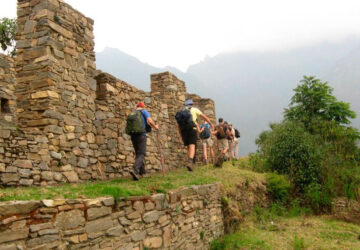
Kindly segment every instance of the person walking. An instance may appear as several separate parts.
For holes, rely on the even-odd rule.
[[[238,129],[233,128],[232,130],[233,136],[234,134],[233,149],[233,155],[236,160],[240,159],[239,158],[238,151],[239,153],[239,145],[240,131],[239,133]]]
[[[186,167],[189,171],[193,171],[194,167],[195,148],[197,140],[197,135],[200,128],[197,122],[197,118],[200,116],[208,123],[212,129],[213,126],[209,118],[204,114],[197,108],[193,107],[193,102],[190,98],[185,101],[185,108],[177,113],[175,117],[178,125],[178,131],[181,138],[184,144],[187,148],[187,155],[188,159]]]
[[[216,135],[217,141],[217,148],[219,152],[219,155],[217,163],[215,164],[216,166],[221,167],[222,163],[226,158],[229,148],[228,138],[230,137],[230,133],[227,125],[224,121],[223,118],[219,118],[219,122],[217,126],[216,127],[214,134]]]
[[[132,144],[134,148],[135,152],[135,160],[133,168],[130,172],[131,175],[134,180],[138,180],[146,173],[145,166],[144,162],[146,153],[146,133],[151,131],[151,127],[159,131],[159,126],[155,124],[155,123],[150,116],[150,113],[145,109],[145,105],[143,102],[139,102],[136,107],[136,109],[127,117],[126,133],[130,135],[131,137]]]
[[[230,122],[228,125],[228,138],[227,136],[229,147],[229,157],[231,162],[233,158],[233,148],[234,136],[232,132],[233,128],[232,129],[232,125]]]
[[[209,153],[211,160],[212,163],[214,163],[214,156],[213,145],[214,143],[211,137],[212,133],[211,132],[211,128],[209,123],[208,122],[204,122],[204,123],[200,125],[200,129],[199,134],[200,132],[200,137],[203,147],[203,154],[206,165],[210,164],[209,163],[208,155],[207,152],[207,148],[209,148]]]

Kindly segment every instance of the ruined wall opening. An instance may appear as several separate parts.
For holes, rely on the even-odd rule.
[[[10,111],[9,100],[5,98],[1,98],[0,103],[0,113],[10,113]]]
[[[105,84],[102,83],[97,80],[96,85],[96,99],[99,100],[105,100],[106,98],[106,88]]]

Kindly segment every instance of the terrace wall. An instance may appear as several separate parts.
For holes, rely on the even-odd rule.
[[[12,250],[21,249],[145,249],[208,249],[211,240],[222,235],[224,230],[221,203],[221,195],[220,186],[216,184],[189,187],[165,194],[158,194],[148,197],[133,197],[126,200],[122,199],[116,202],[111,198],[64,200],[18,201],[0,203],[0,249]]]

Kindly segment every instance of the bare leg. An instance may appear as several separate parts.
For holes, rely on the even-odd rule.
[[[214,151],[212,145],[210,148],[209,146],[209,151],[210,157],[212,161],[213,164],[215,162]]]
[[[204,159],[206,164],[208,164],[207,148],[207,146],[204,142],[203,147],[203,153]]]
[[[229,143],[229,153],[230,161],[232,161],[233,155],[232,153],[233,149],[233,145],[232,141],[227,142]]]
[[[187,151],[188,155],[188,159],[189,158],[193,159],[195,154],[195,144],[191,144],[187,146],[187,149],[188,153]]]

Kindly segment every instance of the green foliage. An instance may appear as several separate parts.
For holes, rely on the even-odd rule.
[[[284,121],[278,124],[270,124],[270,130],[262,132],[256,142],[259,148],[258,153],[250,156],[249,161],[253,169],[259,171],[264,171],[268,170],[287,175],[292,185],[292,194],[301,198],[302,204],[307,206],[318,212],[329,210],[331,205],[331,199],[336,196],[345,196],[351,199],[359,199],[360,175],[360,150],[357,144],[360,138],[360,134],[357,129],[347,126],[352,118],[356,117],[355,111],[350,110],[349,104],[337,100],[332,94],[333,89],[326,83],[312,76],[304,76],[299,86],[294,89],[295,93],[288,108],[284,111]]]
[[[9,54],[14,55],[15,55],[15,43],[16,27],[17,27],[16,23],[16,19],[15,19],[4,18],[0,19],[0,44],[3,51],[4,51],[8,50]]]
[[[319,150],[316,146],[316,139],[307,132],[301,124],[293,122],[287,122],[279,124],[272,124],[272,130],[268,132],[265,141],[261,141],[258,145],[262,145],[261,152],[264,156],[266,168],[268,168],[272,171],[276,171],[280,174],[288,175],[291,181],[299,192],[303,192],[305,187],[311,183],[315,182],[319,182],[319,168],[321,161],[321,155]]]
[[[285,176],[276,174],[277,173],[268,173],[266,177],[267,181],[266,184],[268,193],[271,195],[274,200],[275,201],[284,204],[288,202],[290,197],[289,190],[290,192],[290,183],[288,179]]]
[[[249,156],[249,164],[251,168],[252,171],[263,173],[264,172],[268,172],[269,170],[266,165],[265,162],[266,164],[265,158],[261,155],[263,154],[257,153],[250,153]]]
[[[331,207],[331,195],[328,188],[317,183],[311,183],[311,184],[307,186],[304,196],[306,205],[310,206],[313,211],[317,212],[317,213],[326,211],[330,211]]]
[[[293,244],[294,250],[300,250],[305,249],[305,244],[304,239],[303,237],[299,238],[298,237],[296,234],[294,237],[294,240]]]
[[[200,233],[200,239],[203,240],[205,235],[205,231],[202,230]]]
[[[229,199],[227,197],[223,196],[222,195],[221,202],[223,207],[228,207],[229,203]]]
[[[309,77],[305,76],[300,82],[303,83],[294,89],[295,93],[291,100],[289,108],[285,109],[284,116],[285,120],[292,121],[302,122],[309,131],[313,125],[319,120],[324,121],[333,121],[340,125],[350,123],[350,118],[356,118],[356,113],[350,109],[350,105],[344,102],[338,101],[332,94],[333,89],[326,83],[312,76]]]

